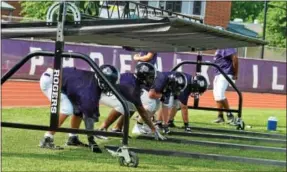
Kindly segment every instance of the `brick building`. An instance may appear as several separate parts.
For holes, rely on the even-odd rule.
[[[209,25],[216,26],[221,26],[225,28],[227,27],[230,20],[231,10],[231,1],[139,1],[142,3],[159,8],[163,8],[164,9],[169,10],[191,16],[198,17],[204,20],[204,23]]]
[[[210,25],[217,26],[221,26],[225,28],[226,28],[230,20],[231,12],[231,1],[207,1],[206,4],[204,20],[205,23]]]

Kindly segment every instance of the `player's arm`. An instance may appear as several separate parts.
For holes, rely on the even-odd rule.
[[[142,61],[145,62],[149,61],[153,58],[154,54],[155,53],[150,52],[149,53],[143,56],[138,55],[140,54],[135,54],[134,56],[134,60],[138,61]]]
[[[137,110],[139,114],[143,120],[151,129],[154,134],[156,140],[166,140],[166,138],[160,134],[160,132],[155,127],[151,120],[151,118],[150,118],[148,113],[144,108],[142,105],[140,106],[136,106]]]
[[[155,131],[155,128],[151,120],[151,118],[149,118],[149,114],[148,113],[144,108],[143,106],[136,106],[138,112],[141,117],[146,124],[150,127],[153,132]]]
[[[154,81],[154,82],[149,91],[149,97],[152,99],[160,99],[163,95],[163,91],[166,85],[165,82],[166,84],[166,79],[163,78],[159,76],[157,76]]]
[[[162,94],[158,92],[154,89],[150,89],[149,93],[149,97],[152,99],[158,99],[162,97]]]
[[[237,53],[235,54],[233,54],[232,57],[232,61],[234,72],[234,78],[232,79],[236,80],[238,77],[239,62]]]

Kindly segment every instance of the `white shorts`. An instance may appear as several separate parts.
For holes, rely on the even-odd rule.
[[[213,82],[213,94],[215,101],[220,101],[226,99],[225,94],[225,92],[228,87],[229,83],[224,77],[222,74],[218,74],[220,75],[216,75]],[[229,78],[232,79],[232,75],[228,75]]]
[[[107,96],[107,95],[103,93],[101,94],[100,103],[105,105],[111,108],[115,108],[114,109],[122,114],[124,114],[124,110],[123,106],[120,101],[119,101],[115,95],[109,96]],[[127,102],[129,110],[130,111],[136,111],[136,108],[133,103],[132,103],[128,101]]]
[[[142,89],[142,93],[141,98],[142,103],[145,109],[150,112],[156,112],[159,108],[160,104],[160,100],[158,99],[151,99],[149,96],[149,92],[144,89]]]
[[[175,100],[173,103],[173,104],[172,108],[176,107],[178,109],[182,108],[181,107],[181,102],[179,100]]]
[[[53,73],[53,69],[49,68],[42,74],[42,75],[40,79],[40,86],[41,90],[47,98],[51,101],[52,87],[52,81]],[[60,113],[62,114],[69,115],[73,115],[73,106],[71,102],[65,94],[61,93],[60,108]]]

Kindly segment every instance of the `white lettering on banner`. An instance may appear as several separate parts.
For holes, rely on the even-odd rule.
[[[209,86],[210,84],[210,80],[209,79],[208,72],[209,66],[205,65],[202,65],[201,68],[201,75],[203,75],[206,79]],[[211,62],[209,61],[204,61],[207,62]]]
[[[103,55],[104,54],[96,52],[92,52],[90,53],[90,57],[94,62],[97,58],[98,62],[98,64],[97,62],[98,66],[100,66],[104,64]],[[90,69],[91,71],[95,71],[91,68]]]
[[[277,84],[278,80],[278,68],[275,66],[273,66],[273,70],[272,83],[272,89],[275,90],[284,90],[284,85]]]
[[[42,56],[36,56],[31,59],[31,64],[30,68],[29,75],[34,75],[36,70],[36,66],[42,66],[44,63],[44,57]],[[37,47],[30,47],[30,52],[34,52],[37,51],[42,50],[41,48]]]
[[[258,65],[253,65],[253,88],[258,88]]]
[[[157,70],[161,72],[162,72],[162,58],[161,57],[157,57]]]
[[[63,59],[63,65],[61,66],[66,67],[74,67],[74,59],[72,58],[67,58],[69,57]],[[74,52],[72,50],[68,50],[68,52]]]
[[[112,61],[113,66],[116,66],[117,56],[117,49],[114,49],[113,52],[113,63]]]
[[[120,64],[121,70],[120,68],[120,73],[123,73],[127,71],[131,71],[131,66],[130,64],[126,64],[126,61],[130,61],[130,63],[132,59],[131,55],[123,54],[121,54],[120,57]]]
[[[180,59],[176,59],[176,64],[178,64],[182,62],[182,60]],[[182,72],[182,66],[180,66],[177,70],[177,71]]]

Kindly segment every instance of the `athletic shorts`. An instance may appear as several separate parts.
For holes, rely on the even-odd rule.
[[[51,101],[52,87],[52,81],[53,73],[53,69],[49,68],[41,75],[40,82],[40,86],[41,90],[46,97]],[[61,93],[60,108],[60,113],[62,114],[69,115],[73,115],[73,113],[74,109],[72,104],[68,97],[63,93]]]
[[[222,74],[218,74],[220,75],[216,75],[213,82],[213,94],[215,101],[220,101],[226,99],[225,94],[225,92],[228,87],[229,83],[224,77]],[[232,75],[228,75],[229,78],[232,79]]]

